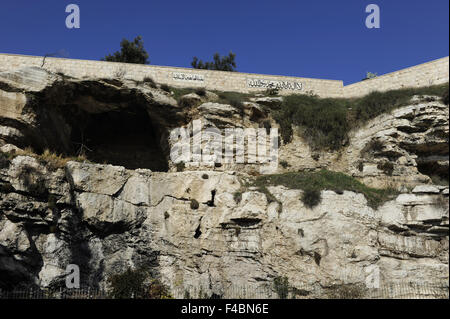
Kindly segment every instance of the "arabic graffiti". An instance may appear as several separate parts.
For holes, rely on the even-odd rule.
[[[248,87],[255,88],[272,88],[290,90],[302,90],[304,85],[300,82],[280,81],[273,80],[273,81],[258,79],[248,79],[247,82]]]

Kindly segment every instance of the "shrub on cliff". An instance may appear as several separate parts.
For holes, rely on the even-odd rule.
[[[118,62],[130,63],[143,64],[148,64],[150,63],[149,59],[149,55],[145,49],[144,50],[144,45],[141,36],[137,36],[133,41],[128,41],[127,39],[123,39],[120,44],[121,50],[116,52],[111,55],[107,55],[102,59],[103,61]]]
[[[111,287],[110,296],[115,299],[128,299],[132,298],[141,299],[162,299],[171,298],[170,294],[167,288],[158,280],[150,277],[148,273],[143,269],[138,269],[134,270],[130,268],[125,271],[125,272],[112,275],[107,279]]]
[[[313,208],[318,205],[321,201],[321,193],[319,190],[315,189],[305,189],[303,193],[301,199],[305,206],[309,208]]]
[[[271,110],[274,118],[280,126],[280,134],[284,143],[289,143],[292,139],[293,130],[291,126],[298,126],[302,136],[313,149],[322,149],[337,150],[347,143],[349,131],[382,114],[388,113],[395,109],[408,104],[414,95],[428,95],[441,97],[444,103],[448,104],[448,95],[449,83],[444,84],[417,88],[409,88],[380,92],[373,92],[360,98],[347,99],[339,98],[320,98],[316,96],[302,95],[291,95],[284,98],[282,108]]]
[[[275,278],[274,279],[274,289],[277,294],[279,299],[287,299],[289,292],[289,282],[287,277],[283,277],[279,276]]]
[[[280,126],[280,132],[284,143],[290,142],[292,138],[292,125],[301,127],[303,131],[302,136],[306,139],[309,144],[315,148],[326,148],[337,149],[345,143],[350,126],[346,119],[347,115],[348,102],[343,99],[321,99],[317,97],[305,95],[292,95],[284,98],[283,107],[279,110],[274,112],[274,117]]]

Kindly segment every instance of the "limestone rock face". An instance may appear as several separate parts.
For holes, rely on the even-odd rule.
[[[72,196],[70,204],[52,204],[48,198],[34,195],[21,184],[13,185],[14,191],[7,194],[1,192],[0,203],[1,214],[0,255],[2,271],[15,271],[11,284],[31,282],[44,286],[51,286],[63,282],[66,266],[76,260],[84,276],[85,284],[105,285],[108,275],[132,267],[149,266],[176,293],[193,286],[202,286],[208,293],[225,294],[230,285],[244,285],[255,288],[270,287],[275,277],[287,276],[291,285],[313,296],[317,287],[328,287],[339,284],[365,282],[368,268],[377,266],[385,282],[418,281],[433,282],[448,279],[448,195],[444,195],[445,187],[437,194],[434,189],[422,189],[420,193],[403,194],[376,210],[369,207],[364,195],[346,191],[341,194],[330,191],[322,191],[322,203],[310,210],[300,200],[302,191],[286,189],[282,186],[273,186],[269,189],[279,202],[269,202],[265,194],[255,190],[245,191],[238,202],[234,196],[247,176],[231,172],[191,171],[172,173],[153,172],[146,170],[130,170],[109,165],[69,162],[65,168],[65,176],[61,179],[58,172],[49,172],[46,181],[56,199],[64,198],[67,187]],[[32,164],[32,158],[24,157],[16,165]],[[15,174],[15,170],[4,169],[0,172],[10,180],[9,174]],[[105,175],[111,177],[110,187],[102,187]],[[21,277],[21,269],[30,271],[31,278]],[[194,198],[199,204],[198,210],[191,208],[190,203]],[[15,193],[15,186],[21,190],[22,195]],[[36,263],[40,258],[44,263]]]
[[[237,106],[226,104],[215,93],[207,92],[202,97],[192,92],[177,101],[174,95],[149,84],[121,79],[77,79],[51,73],[39,68],[28,68],[0,74],[0,288],[34,285],[48,287],[64,285],[67,264],[78,264],[83,285],[106,287],[108,276],[133,268],[146,267],[180,298],[189,287],[200,287],[205,294],[226,296],[231,286],[245,286],[251,289],[267,288],[265,297],[272,297],[274,278],[287,277],[290,285],[307,297],[320,297],[319,292],[338,285],[367,283],[369,273],[376,269],[381,283],[448,281],[448,251],[449,207],[448,186],[433,185],[430,175],[448,168],[448,107],[438,101],[418,99],[351,132],[349,143],[339,152],[315,152],[295,133],[292,143],[280,145],[279,160],[287,163],[286,167],[278,165],[277,172],[324,168],[347,173],[372,186],[398,188],[401,194],[376,209],[371,208],[363,194],[347,191],[322,190],[320,204],[311,209],[301,202],[303,191],[278,185],[267,187],[274,198],[269,198],[262,189],[244,187],[247,181],[257,175],[257,165],[233,163],[177,166],[169,157],[173,142],[169,138],[171,129],[190,126],[194,120],[201,120],[204,127],[220,130],[228,128],[269,128],[278,126],[266,110],[279,107],[283,100],[279,97],[259,97]],[[74,159],[62,161],[43,152],[46,148]],[[255,151],[245,150],[247,156]]]

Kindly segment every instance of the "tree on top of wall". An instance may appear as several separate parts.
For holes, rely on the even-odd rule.
[[[144,48],[144,44],[141,36],[137,36],[133,41],[128,41],[127,39],[123,39],[120,44],[121,50],[116,52],[101,59],[102,61],[117,62],[131,63],[142,64],[148,64],[150,63],[149,59],[149,55]]]
[[[196,57],[193,57],[193,61],[191,62],[191,66],[196,69],[218,70],[223,71],[236,71],[235,68],[236,68],[235,57],[236,56],[232,51],[226,56],[221,57],[219,53],[215,53],[213,57],[213,61],[209,62],[204,62]]]
[[[362,79],[362,81],[374,78],[378,76],[377,73],[367,72],[366,75],[366,77]]]

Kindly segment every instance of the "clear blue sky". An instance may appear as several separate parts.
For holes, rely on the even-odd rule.
[[[306,0],[264,0],[185,0],[181,1],[143,0],[112,1],[96,0],[38,0],[2,0],[0,7],[0,52],[33,55],[42,55],[64,49],[70,58],[85,59],[98,59],[119,49],[120,39],[142,35],[152,64],[172,66],[189,67],[193,56],[209,61],[215,51],[225,55],[231,50],[237,54],[238,71],[255,73],[287,75],[331,79],[341,79],[347,84],[361,80],[367,71],[382,74],[449,55],[449,0],[429,0],[425,1],[409,0]],[[81,10],[81,29],[70,29],[65,28],[65,6],[71,3],[78,4]],[[371,3],[379,5],[381,12],[381,29],[367,29],[365,25],[365,6]]]

